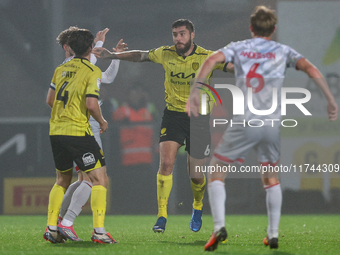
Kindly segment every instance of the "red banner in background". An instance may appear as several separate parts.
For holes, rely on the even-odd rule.
[[[4,178],[4,199],[3,197],[4,204],[4,214],[11,215],[47,214],[48,200],[50,191],[55,182],[56,178]],[[82,213],[91,214],[90,198],[82,210]],[[109,211],[110,203],[110,192],[108,186],[107,209]],[[72,181],[76,181],[75,177]]]

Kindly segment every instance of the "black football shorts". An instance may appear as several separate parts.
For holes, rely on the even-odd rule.
[[[105,158],[102,150],[99,146],[94,137],[95,136],[88,135],[79,137],[77,136],[53,135],[49,137],[50,139],[56,169],[61,172],[66,172],[73,169],[73,161],[76,163],[80,170],[87,172],[105,166]]]
[[[193,117],[189,118],[187,113],[183,112],[171,111],[166,108],[163,115],[160,133],[160,138],[159,142],[170,141],[174,141],[182,145],[186,145],[185,149],[191,157],[198,159],[202,159],[209,156],[210,154],[211,139],[209,121],[211,115],[201,115],[198,117]]]

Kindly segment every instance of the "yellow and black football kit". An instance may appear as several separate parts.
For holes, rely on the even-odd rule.
[[[165,71],[165,79],[164,83],[165,89],[165,100],[167,108],[169,111],[185,112],[186,103],[190,93],[190,80],[195,78],[199,69],[207,57],[215,51],[207,50],[195,44],[192,53],[188,56],[184,57],[177,54],[175,46],[163,46],[149,51],[149,59],[155,63],[162,64]],[[225,71],[225,64],[220,64],[215,66],[214,70],[217,69]],[[212,72],[207,77],[209,78],[212,76]]]
[[[50,137],[56,169],[60,171],[68,171],[73,169],[73,160],[82,171],[89,171],[105,165],[105,161],[103,153],[98,144],[95,140],[88,120],[90,116],[86,104],[86,97],[99,97],[101,78],[102,73],[100,69],[92,64],[87,59],[75,57],[69,61],[57,67],[54,74],[50,87],[55,90],[55,100],[52,109],[50,124]]]
[[[189,118],[185,112],[186,103],[190,94],[191,84],[191,80],[195,78],[199,69],[207,57],[215,51],[207,50],[195,44],[192,53],[185,57],[178,55],[174,46],[163,46],[149,51],[149,59],[153,62],[161,64],[165,71],[165,82],[164,80],[166,108],[164,112],[161,128],[160,137],[160,142],[167,141],[174,141],[182,145],[186,142],[186,150],[193,158],[204,158],[210,156],[210,140],[209,122],[210,114],[196,118],[195,123]],[[226,64],[218,64],[214,69],[226,71]],[[208,100],[208,113],[212,112],[213,100]],[[209,78],[213,75],[210,73],[208,77]]]
[[[86,97],[99,97],[99,93],[102,73],[100,69],[92,64],[86,59],[76,57],[57,67],[51,82],[51,88],[55,87],[56,96],[52,110],[50,122],[50,135],[85,136],[86,133],[92,135],[92,132],[88,120],[90,115],[86,106]]]

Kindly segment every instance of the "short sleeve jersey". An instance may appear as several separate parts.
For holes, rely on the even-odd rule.
[[[165,98],[167,109],[173,111],[184,112],[187,100],[190,94],[191,79],[195,78],[199,69],[207,57],[213,53],[214,51],[207,50],[195,44],[193,51],[189,56],[184,57],[177,54],[176,51],[175,46],[163,46],[149,51],[149,59],[155,63],[162,64],[165,71],[165,79],[164,83],[165,89]],[[225,70],[225,64],[220,64],[215,66],[214,70],[216,69]],[[209,78],[213,75],[210,72]]]
[[[232,43],[219,50],[225,55],[225,61],[234,63],[236,82],[236,84],[242,91],[246,102],[248,98],[248,88],[251,88],[252,94],[252,106],[258,110],[267,110],[271,108],[273,95],[273,88],[277,87],[277,97],[280,101],[281,95],[281,89],[285,73],[287,67],[295,67],[296,63],[302,56],[290,47],[277,42],[260,38],[253,38],[246,40]],[[263,116],[254,115],[249,109],[247,104],[245,104],[245,116],[234,116],[234,120],[239,120],[244,119],[248,120],[253,118],[260,119],[281,119],[281,105],[279,102],[276,110],[271,114]]]
[[[88,121],[90,116],[86,104],[86,97],[93,97],[98,98],[100,89],[102,71],[99,68],[90,63],[87,59],[76,57],[57,67],[51,82],[50,88],[55,89],[56,95],[52,110],[50,122],[50,135],[61,135],[78,136],[93,135]]]

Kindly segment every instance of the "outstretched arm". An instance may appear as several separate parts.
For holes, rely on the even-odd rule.
[[[212,54],[206,59],[198,72],[194,85],[192,86],[190,95],[186,105],[186,109],[185,111],[189,114],[187,115],[191,116],[191,112],[194,116],[198,116],[200,104],[199,91],[196,87],[200,87],[203,85],[200,83],[204,83],[209,74],[212,72],[215,65],[221,63],[225,62],[225,58],[224,54],[220,51],[217,51]],[[230,68],[233,69],[233,65],[231,63]]]
[[[109,51],[105,48],[95,48],[91,51],[96,57],[106,59],[117,59],[135,62],[139,62],[150,61],[148,56],[149,52],[150,51],[133,50],[120,53],[111,52]]]
[[[333,96],[325,79],[320,72],[311,62],[304,58],[302,58],[297,61],[296,66],[297,69],[302,71],[306,73],[313,81],[322,91],[328,103],[327,109],[329,120],[333,121],[337,119],[338,110],[338,106]]]

